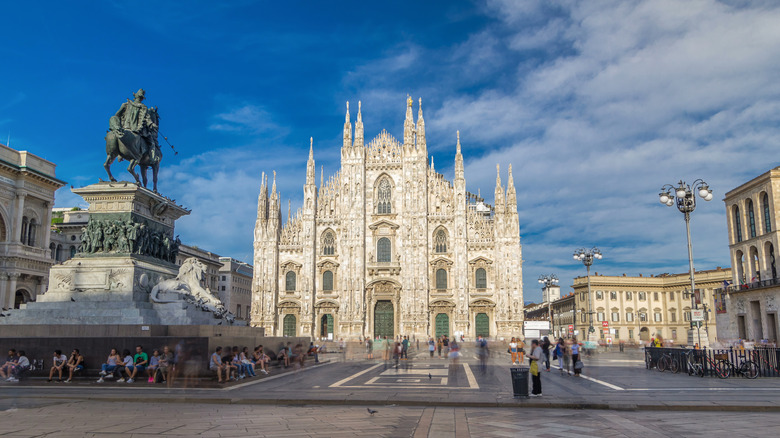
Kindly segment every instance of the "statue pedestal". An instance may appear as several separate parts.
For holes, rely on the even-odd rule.
[[[150,299],[152,288],[159,282],[177,277],[179,267],[174,263],[178,250],[178,241],[174,236],[174,221],[191,212],[169,199],[133,183],[125,182],[102,182],[71,191],[82,196],[89,204],[90,218],[84,233],[80,252],[72,259],[51,268],[48,291],[21,309],[13,311],[0,320],[0,324],[78,324],[209,325],[222,323],[213,313],[205,311],[181,299],[163,303],[152,303]]]

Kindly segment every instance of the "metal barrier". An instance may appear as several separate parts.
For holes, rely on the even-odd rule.
[[[738,367],[744,362],[750,360],[757,364],[760,377],[780,377],[780,348],[764,347],[757,347],[749,350],[731,347],[727,349],[701,349],[693,350],[694,360],[702,365],[705,375],[714,375],[714,364],[721,360],[728,360],[733,367]],[[680,372],[688,373],[688,363],[686,353],[692,349],[682,348],[650,347],[644,347],[646,369],[656,368],[658,360],[665,354],[669,354],[680,366]]]

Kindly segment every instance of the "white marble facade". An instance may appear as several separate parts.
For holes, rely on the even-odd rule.
[[[472,339],[480,333],[494,339],[520,335],[523,321],[522,262],[515,188],[509,164],[508,185],[503,187],[498,174],[493,207],[478,196],[467,192],[459,135],[456,146],[454,182],[448,181],[429,164],[422,108],[414,123],[411,97],[407,103],[402,142],[383,131],[365,145],[360,105],[353,130],[347,105],[340,170],[316,186],[313,144],[309,154],[302,207],[282,225],[281,200],[274,180],[269,194],[267,177],[263,175],[254,238],[254,274],[252,288],[251,323],[278,337],[282,335],[340,339],[406,335],[419,339],[444,334]]]

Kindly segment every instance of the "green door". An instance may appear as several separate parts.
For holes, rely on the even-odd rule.
[[[436,337],[438,338],[442,336],[449,336],[449,315],[442,313],[436,315],[435,321],[435,325]]]
[[[489,317],[484,313],[478,313],[475,318],[475,332],[476,336],[481,336],[486,338],[489,337]]]
[[[389,301],[378,301],[375,306],[374,319],[374,336],[385,337],[385,336],[389,339],[394,339],[394,311],[393,304]]]
[[[287,336],[292,337],[296,336],[296,316],[288,314],[284,317],[283,322],[283,336]]]
[[[328,337],[328,334],[333,334],[333,328],[334,322],[333,315],[327,314],[322,316],[321,321],[321,334],[320,332],[321,337],[326,338]]]

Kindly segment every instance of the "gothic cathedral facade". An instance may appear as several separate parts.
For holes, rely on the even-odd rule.
[[[359,105],[353,141],[348,103],[339,171],[317,187],[312,143],[309,151],[303,205],[282,225],[281,202],[274,177],[269,196],[267,176],[263,175],[254,236],[254,270],[251,323],[265,329],[268,336],[309,336],[315,338],[355,340],[368,337],[408,335],[417,339],[444,335],[470,338],[481,335],[496,339],[522,335],[523,317],[522,262],[516,196],[510,164],[506,191],[497,175],[494,206],[487,204],[480,196],[467,192],[459,134],[457,139],[454,182],[446,181],[428,160],[424,121],[421,106],[414,124],[411,97],[407,102],[403,143],[383,131],[365,146],[362,117]]]

